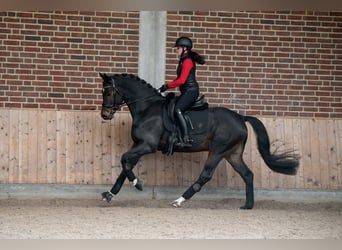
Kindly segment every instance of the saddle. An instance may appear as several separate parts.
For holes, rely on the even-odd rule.
[[[175,144],[181,140],[182,133],[174,114],[175,105],[178,99],[174,93],[169,93],[166,97],[166,101],[164,105],[163,117],[163,121],[165,129],[171,133],[168,139],[168,145],[164,148],[163,153],[168,155],[173,154]],[[206,133],[208,125],[208,104],[205,100],[202,94],[188,110],[184,112],[184,117],[186,121],[188,127],[188,131],[189,135],[200,135]]]

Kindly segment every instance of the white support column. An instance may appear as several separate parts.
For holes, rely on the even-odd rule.
[[[157,88],[165,83],[165,74],[166,32],[166,20],[167,18],[166,11],[141,11],[140,14],[139,54],[139,77],[143,79],[149,83],[153,86]]]

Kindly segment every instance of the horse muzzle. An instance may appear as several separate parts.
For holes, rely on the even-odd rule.
[[[115,111],[114,110],[110,110],[103,108],[101,111],[101,117],[105,120],[111,120],[114,116]]]

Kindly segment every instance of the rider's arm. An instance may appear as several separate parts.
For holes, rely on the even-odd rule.
[[[188,58],[184,60],[182,64],[182,70],[179,77],[178,77],[171,82],[167,84],[168,88],[174,88],[183,85],[186,81],[189,75],[190,71],[194,66],[193,61],[189,58]]]

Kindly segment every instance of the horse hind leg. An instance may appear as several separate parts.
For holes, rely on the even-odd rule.
[[[223,157],[220,155],[214,154],[211,152],[209,152],[209,155],[204,167],[197,180],[185,191],[181,197],[171,203],[172,206],[176,207],[180,207],[182,202],[183,202],[190,199],[195,193],[199,192],[204,185],[209,181],[211,180],[214,172],[218,164],[221,160]]]
[[[252,209],[254,205],[254,197],[253,176],[253,172],[251,171],[243,160],[242,156],[244,147],[244,143],[243,145],[239,147],[234,151],[233,152],[226,155],[225,158],[232,166],[238,173],[242,178],[245,184],[246,200],[245,205],[242,206],[241,209]]]

